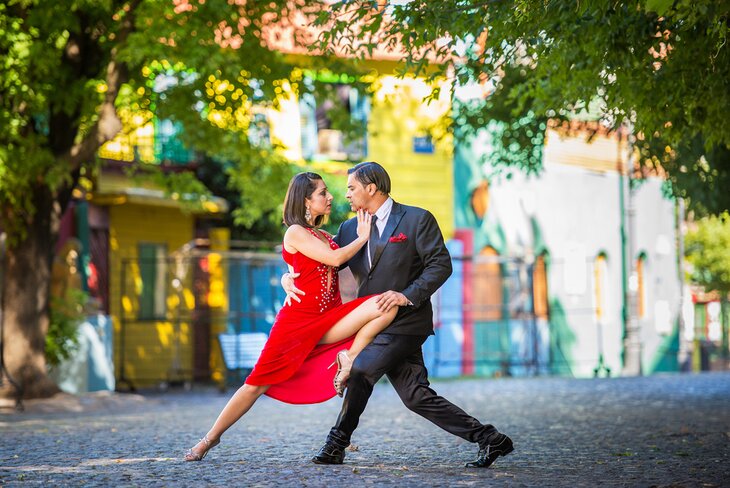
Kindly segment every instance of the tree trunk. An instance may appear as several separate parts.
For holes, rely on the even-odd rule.
[[[3,293],[2,299],[4,359],[7,370],[16,383],[20,385],[26,398],[38,398],[51,396],[60,390],[47,374],[45,355],[45,339],[49,324],[49,311],[51,268],[53,255],[54,215],[59,211],[48,187],[35,187],[33,199],[35,211],[32,221],[27,227],[27,234],[24,240],[14,240],[10,235],[5,257]],[[0,396],[10,397],[16,394],[9,381],[3,381]]]

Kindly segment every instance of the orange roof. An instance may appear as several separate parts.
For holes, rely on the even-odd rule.
[[[306,13],[296,9],[293,13],[293,18],[269,24],[261,31],[267,46],[271,49],[286,53],[304,55],[317,55],[322,54],[322,50],[315,50],[309,49],[329,27],[321,27],[313,25],[313,18],[316,13]],[[374,60],[399,61],[403,60],[403,46],[399,43],[395,46],[388,47],[383,43],[379,43],[366,58]],[[337,57],[347,58],[353,57],[353,51],[358,51],[358,46],[339,38],[336,43],[330,46]]]
[[[295,0],[286,0],[281,6],[278,13],[265,14],[260,21],[255,21],[256,27],[260,26],[262,41],[268,49],[290,54],[305,55],[319,55],[323,52],[309,48],[332,26],[318,27],[314,25],[315,17],[321,12],[320,8],[328,8],[326,2],[313,6],[307,11]],[[367,60],[403,61],[405,49],[399,41],[388,45],[380,41],[370,53],[360,44],[354,46],[340,37],[332,47],[335,57],[351,58],[355,56],[352,52],[367,52]],[[225,19],[214,27],[216,41],[221,47],[237,49],[243,45],[243,35],[246,30],[251,28],[251,19],[242,15],[236,24],[232,25]],[[206,0],[173,0],[175,14],[183,14],[197,9],[196,3],[204,3]],[[387,16],[386,7],[388,2],[381,2],[371,15]],[[247,0],[229,0],[229,3],[238,5],[243,11]],[[429,61],[438,62],[435,56],[429,54]],[[174,43],[172,39],[160,39],[161,42]],[[378,37],[377,33],[369,38],[377,41]],[[340,19],[351,12],[340,13]],[[356,26],[353,33],[360,34]],[[387,25],[387,19],[382,24]]]

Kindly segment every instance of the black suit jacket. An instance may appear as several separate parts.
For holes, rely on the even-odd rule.
[[[440,228],[432,214],[421,208],[394,203],[385,228],[379,240],[369,244],[376,246],[372,269],[369,265],[367,244],[342,267],[349,266],[358,284],[358,296],[377,294],[390,290],[402,292],[414,305],[401,307],[396,318],[384,332],[407,335],[433,335],[433,313],[430,297],[446,280],[452,272],[451,258],[445,246]],[[341,224],[335,240],[342,247],[355,240],[357,236],[357,219],[353,218]]]

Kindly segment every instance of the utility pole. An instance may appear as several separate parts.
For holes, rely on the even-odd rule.
[[[685,203],[682,198],[677,197],[675,208],[675,217],[676,221],[675,225],[677,236],[677,261],[678,277],[680,288],[680,309],[678,317],[679,323],[679,344],[678,359],[680,371],[691,371],[691,355],[692,351],[691,344],[687,339],[687,328],[694,326],[685,322],[685,308],[687,303],[690,298],[686,294],[684,256],[685,250],[684,239],[685,225],[684,221],[685,217]]]

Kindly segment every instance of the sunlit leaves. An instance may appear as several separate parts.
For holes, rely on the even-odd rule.
[[[691,228],[687,233],[685,240],[687,261],[692,265],[690,276],[692,282],[702,285],[706,289],[719,291],[726,296],[730,291],[730,245],[730,215],[726,212],[718,216],[709,216],[691,224]]]
[[[156,120],[166,120],[182,128],[180,139],[185,148],[194,149],[204,158],[224,158],[239,171],[266,176],[240,191],[251,192],[281,191],[282,171],[275,170],[267,177],[267,160],[277,169],[281,160],[272,148],[249,143],[248,134],[255,115],[276,104],[289,91],[300,91],[301,72],[283,52],[268,45],[268,27],[275,23],[292,35],[295,43],[306,40],[300,31],[319,4],[312,0],[293,2],[234,2],[226,0],[186,1],[149,0],[140,2],[85,1],[72,3],[37,0],[0,4],[0,142],[0,206],[7,231],[19,215],[31,218],[33,210],[28,197],[34,184],[62,193],[81,173],[94,174],[95,161],[91,157],[78,168],[63,160],[73,146],[94,137],[102,103],[110,93],[115,95],[114,108],[125,129],[101,149],[102,156],[144,163],[155,162],[150,143],[138,144],[139,138],[149,138]],[[112,86],[107,78],[110,67],[121,65],[122,86]],[[246,222],[261,212],[249,195]],[[308,64],[316,70],[327,61],[313,60]],[[173,183],[187,188],[189,184],[170,178]],[[330,64],[336,69],[343,63],[336,60]]]

